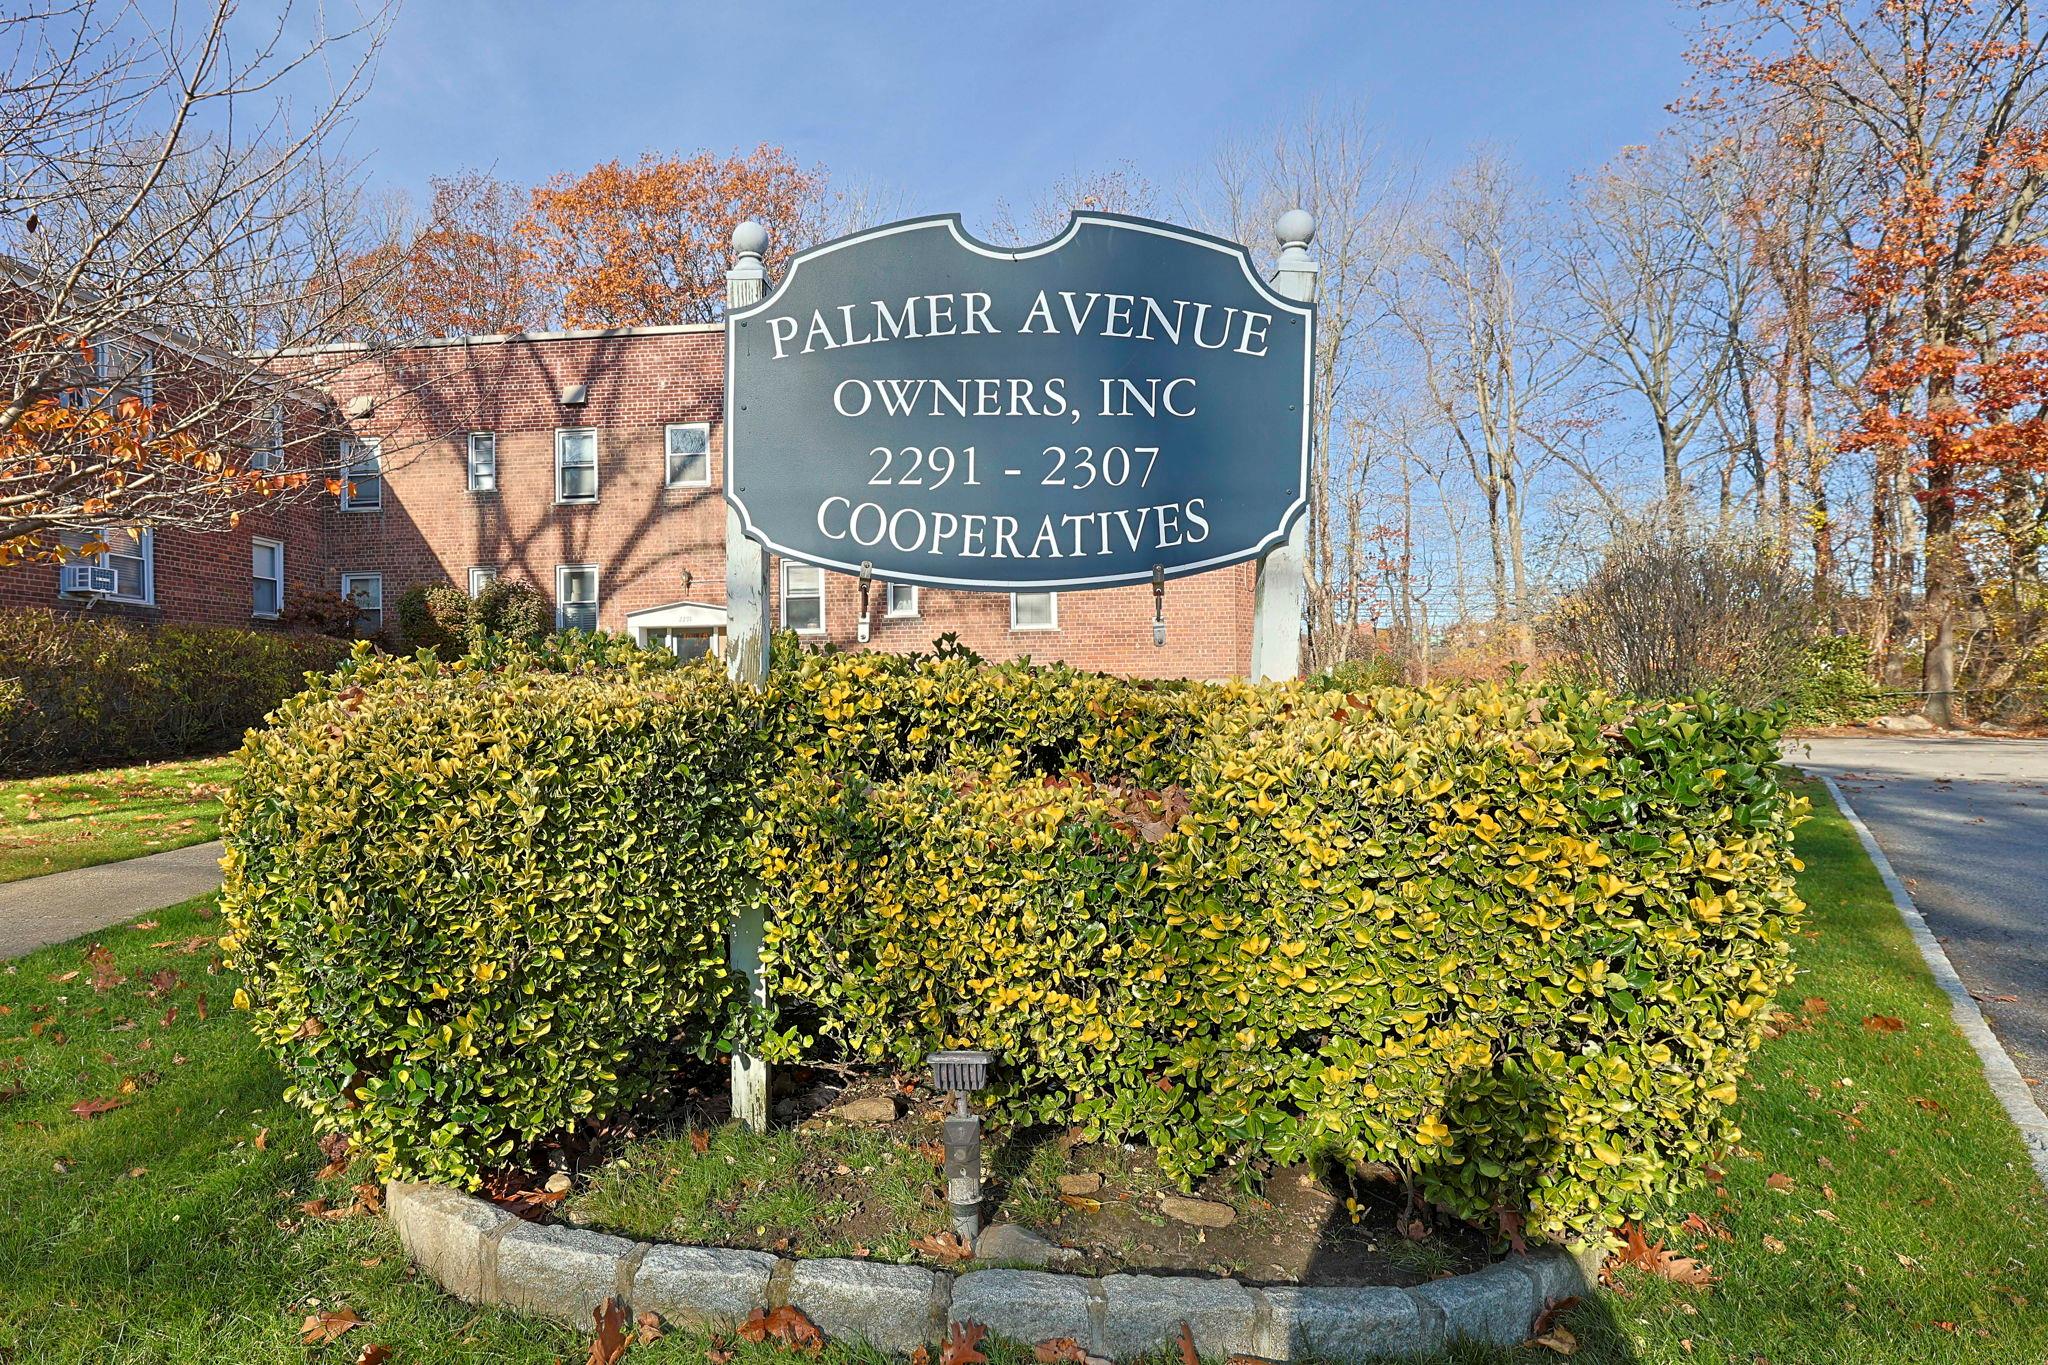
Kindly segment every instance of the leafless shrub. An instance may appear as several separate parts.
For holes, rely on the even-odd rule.
[[[1637,695],[1666,696],[1713,690],[1745,703],[1765,702],[1781,694],[1815,628],[1816,612],[1808,582],[1763,539],[1700,539],[1652,528],[1619,538],[1586,584],[1564,601],[1548,625],[1552,643],[1562,655],[1603,684]]]

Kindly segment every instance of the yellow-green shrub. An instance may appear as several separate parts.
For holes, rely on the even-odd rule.
[[[1799,807],[1773,779],[1775,730],[1767,718],[1706,702],[1630,708],[1602,695],[1493,687],[1349,696],[1288,688],[1208,690],[1210,723],[1171,763],[1181,786],[1159,794],[1019,774],[1015,753],[998,748],[983,767],[844,786],[821,774],[793,780],[754,844],[774,897],[770,935],[782,1048],[802,1052],[810,1038],[909,1066],[933,1046],[982,1045],[999,1053],[1011,1110],[1149,1142],[1166,1168],[1188,1179],[1247,1154],[1289,1161],[1320,1153],[1397,1164],[1432,1199],[1470,1218],[1512,1208],[1550,1232],[1643,1216],[1735,1133],[1725,1114],[1771,998],[1790,972],[1789,936],[1797,916],[1789,838]]]
[[[644,652],[631,665],[578,673],[577,658],[517,659],[500,668],[361,658],[338,678],[286,703],[243,750],[244,779],[226,804],[225,944],[261,1033],[287,1070],[290,1097],[397,1173],[469,1183],[536,1141],[633,1104],[677,1057],[719,1049],[734,990],[726,966],[726,925],[739,899],[732,860],[758,713],[708,668],[662,668]]]
[[[460,662],[367,661],[285,707],[244,755],[249,776],[229,808],[228,946],[297,1097],[399,1172],[470,1181],[529,1142],[632,1104],[664,1065],[763,1028],[774,1059],[848,1055],[914,1067],[936,1046],[986,1045],[1000,1056],[994,1101],[1009,1112],[1151,1143],[1168,1171],[1191,1181],[1229,1161],[1323,1156],[1394,1163],[1430,1198],[1470,1218],[1515,1209],[1551,1233],[1643,1216],[1736,1134],[1726,1114],[1770,1000],[1787,977],[1797,913],[1789,838],[1801,804],[1777,785],[1773,719],[1707,701],[1638,704],[1572,689],[1488,686],[1423,691],[1138,684],[1057,668],[782,651],[766,695],[602,641]],[[767,902],[772,1018],[746,1017],[724,966],[726,927],[750,896]]]

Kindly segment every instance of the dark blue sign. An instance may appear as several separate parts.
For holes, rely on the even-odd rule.
[[[1011,251],[974,242],[952,216],[905,221],[853,235],[800,254],[773,295],[727,319],[726,492],[749,536],[787,557],[852,573],[868,562],[881,580],[1003,590],[1081,588],[1198,572],[1258,557],[1281,541],[1305,507],[1312,310],[1273,291],[1240,245],[1160,222],[1080,213],[1053,242]]]

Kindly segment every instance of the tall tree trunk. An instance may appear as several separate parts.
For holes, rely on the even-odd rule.
[[[1938,458],[1930,462],[1925,499],[1924,603],[1923,608],[1925,647],[1922,670],[1923,712],[1936,726],[1951,727],[1960,717],[1962,711],[1954,694],[1956,673],[1956,641],[1955,616],[1961,585],[1955,538],[1955,492],[1952,473]]]

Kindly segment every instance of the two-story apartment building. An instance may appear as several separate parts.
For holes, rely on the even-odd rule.
[[[255,512],[227,535],[145,534],[113,545],[131,589],[92,607],[150,619],[250,624],[268,619],[291,585],[338,591],[360,605],[368,631],[388,624],[398,595],[415,584],[449,583],[473,592],[493,578],[527,583],[550,598],[560,626],[628,632],[641,641],[691,654],[723,647],[726,514],[721,478],[724,331],[719,323],[449,339],[393,350],[362,349],[358,364],[332,349],[307,360],[331,396],[350,474],[337,492],[277,512]],[[1167,592],[1167,644],[1154,646],[1149,585],[1073,593],[977,593],[874,582],[870,593],[868,649],[923,650],[948,632],[992,660],[1024,656],[1131,675],[1218,678],[1244,674],[1250,661],[1253,567],[1242,565],[1174,582]],[[857,580],[791,561],[773,565],[773,623],[814,641],[859,648]],[[63,606],[53,568],[0,569],[0,604]]]

